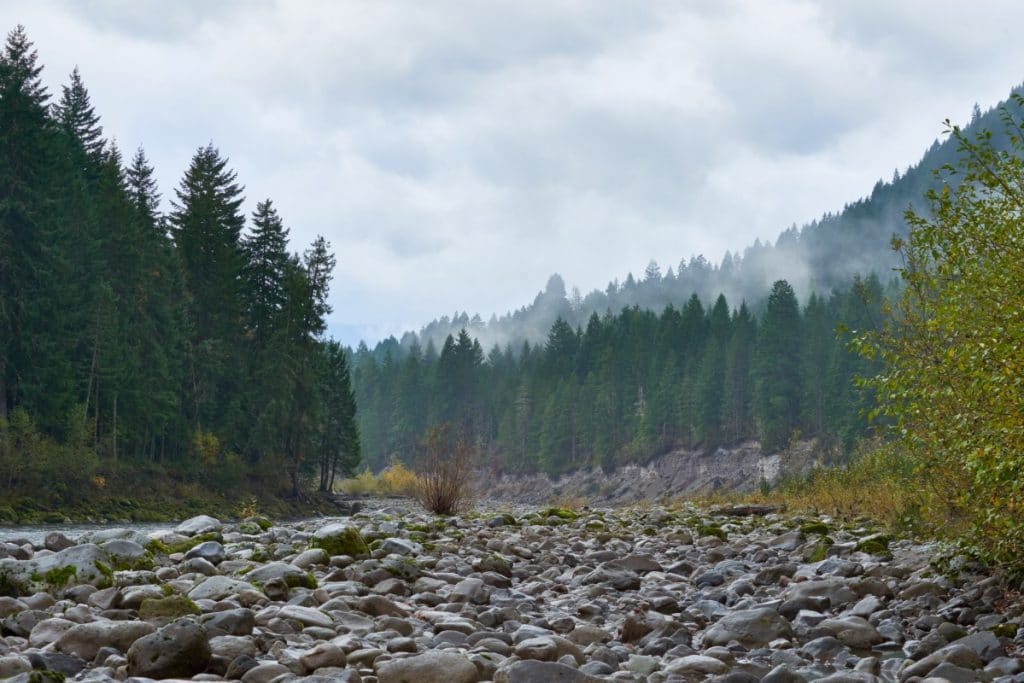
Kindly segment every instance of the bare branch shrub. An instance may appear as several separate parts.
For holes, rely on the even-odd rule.
[[[448,423],[430,427],[424,438],[422,452],[417,468],[418,479],[415,490],[415,497],[426,509],[437,514],[454,514],[467,508],[472,500],[472,481],[477,452],[470,437],[463,429],[453,436],[453,430]]]

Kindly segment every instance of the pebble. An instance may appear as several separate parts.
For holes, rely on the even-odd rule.
[[[581,510],[572,513],[506,506],[439,522],[414,505],[390,501],[387,507],[369,507],[350,517],[302,521],[261,529],[201,516],[149,536],[130,529],[104,529],[74,540],[54,531],[39,544],[7,542],[0,568],[5,595],[0,600],[0,678],[29,681],[33,670],[49,669],[76,681],[239,680],[247,683],[339,681],[389,683],[523,683],[621,681],[669,683],[692,681],[795,683],[802,681],[1024,681],[1024,606],[994,580],[961,563],[958,575],[940,576],[928,565],[934,545],[892,540],[887,556],[872,555],[856,550],[863,538],[879,538],[877,528],[776,514],[735,518],[687,506]],[[816,522],[826,524],[832,545],[823,546]],[[153,540],[184,549],[168,557]]]

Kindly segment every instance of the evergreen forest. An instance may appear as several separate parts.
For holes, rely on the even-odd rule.
[[[723,294],[706,307],[695,293],[679,308],[670,304],[659,313],[632,305],[617,314],[591,315],[584,329],[557,318],[544,342],[484,349],[465,329],[446,338],[439,351],[431,339],[423,349],[415,339],[408,349],[392,339],[371,352],[364,344],[355,353],[353,364],[364,459],[374,469],[415,454],[418,437],[432,424],[453,423],[468,429],[491,465],[505,470],[557,472],[594,465],[610,468],[628,462],[643,461],[677,447],[696,449],[759,439],[768,453],[782,449],[794,439],[814,437],[839,452],[846,452],[869,428],[866,414],[873,397],[855,386],[854,378],[874,373],[873,365],[849,348],[850,334],[876,329],[881,322],[883,287],[873,274],[827,296],[812,294],[803,306],[786,280],[776,281],[756,311],[743,302],[733,308]]]
[[[225,156],[211,143],[198,148],[163,214],[152,168],[142,148],[125,157],[105,133],[77,68],[56,97],[43,86],[38,56],[22,26],[8,34],[0,62],[0,501],[29,505],[62,504],[114,487],[164,477],[221,492],[263,491],[296,497],[307,487],[326,489],[358,463],[360,453],[346,351],[324,335],[334,258],[330,244],[321,237],[299,251],[289,244],[289,232],[270,199],[260,201],[250,217],[242,214],[243,189]],[[136,488],[129,495],[142,498],[150,493]]]

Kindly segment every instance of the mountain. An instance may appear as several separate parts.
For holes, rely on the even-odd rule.
[[[620,280],[611,281],[604,291],[596,290],[584,295],[576,290],[568,292],[560,275],[554,273],[532,302],[502,316],[492,315],[486,322],[481,315],[458,312],[437,318],[415,333],[409,331],[399,339],[386,339],[377,346],[379,360],[385,349],[409,348],[414,340],[425,346],[431,341],[439,349],[447,336],[464,328],[487,349],[496,344],[518,348],[523,341],[542,342],[559,316],[575,327],[584,326],[591,313],[617,312],[629,305],[659,311],[669,304],[681,308],[694,292],[707,306],[721,293],[736,304],[744,300],[758,311],[774,280],[787,279],[803,301],[813,292],[824,293],[849,286],[854,276],[874,273],[887,285],[894,277],[893,269],[899,265],[899,256],[891,249],[891,237],[906,234],[904,215],[908,208],[923,209],[926,191],[937,186],[934,171],[955,163],[959,157],[956,142],[947,139],[934,141],[918,163],[887,181],[879,180],[868,195],[800,228],[793,226],[782,231],[773,244],[757,240],[741,252],[727,253],[716,263],[701,255],[682,260],[675,266],[651,262],[639,278],[630,273]],[[970,137],[983,131],[1003,131],[999,112],[1006,102],[983,113],[977,106],[965,131]],[[1001,134],[994,133],[997,145],[1004,147]],[[1012,93],[1023,92],[1020,85]]]
[[[653,261],[639,279],[630,274],[601,292],[567,294],[563,280],[555,274],[530,305],[489,322],[463,313],[435,320],[420,331],[355,350],[352,363],[364,462],[379,469],[394,459],[413,460],[424,434],[444,422],[465,431],[480,450],[484,465],[505,471],[558,473],[585,467],[641,462],[674,449],[709,449],[754,440],[767,452],[777,452],[795,439],[813,438],[835,458],[847,454],[873,430],[866,416],[875,399],[853,380],[877,373],[877,361],[860,357],[850,347],[851,336],[879,328],[884,300],[898,291],[898,254],[890,248],[893,235],[906,235],[905,210],[927,210],[927,193],[941,182],[955,182],[956,175],[932,173],[959,161],[956,142],[934,142],[920,162],[888,182],[877,182],[870,195],[806,226],[784,230],[773,244],[756,243],[739,254],[726,254],[717,265],[697,256],[663,272]],[[1003,129],[999,111],[976,112],[965,132],[969,137]],[[1007,138],[992,135],[996,148],[1007,149]]]

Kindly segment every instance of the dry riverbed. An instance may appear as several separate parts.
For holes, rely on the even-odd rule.
[[[37,545],[8,537],[0,550],[0,678],[27,683],[158,679],[410,683],[669,681],[1024,681],[1022,603],[995,580],[954,562],[941,574],[931,565],[936,547],[889,539],[871,529],[770,514],[738,517],[693,509],[531,510],[437,518],[406,506],[389,506],[348,517],[279,525],[255,517],[235,525],[200,516],[167,531],[103,530],[72,539],[55,532]]]

